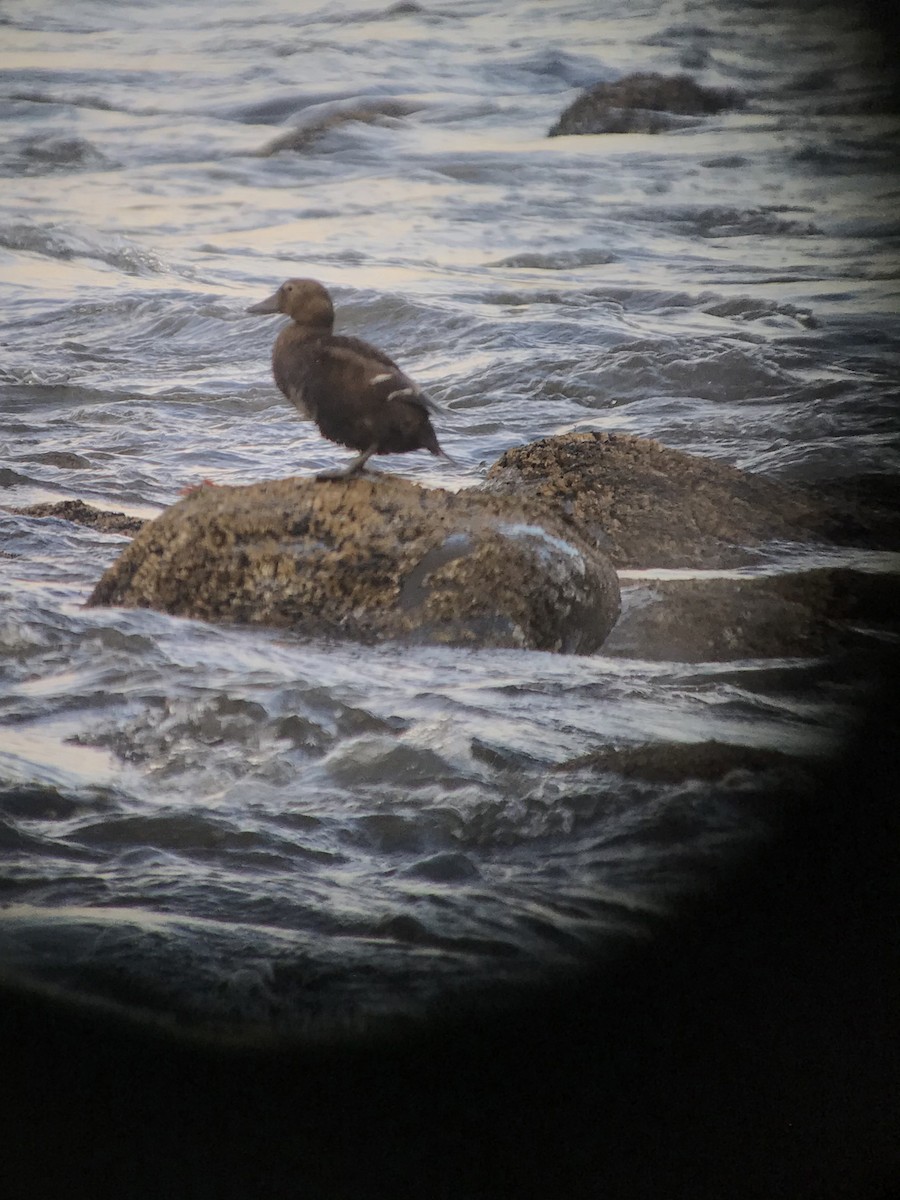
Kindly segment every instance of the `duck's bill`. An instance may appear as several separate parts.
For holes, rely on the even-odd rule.
[[[280,294],[277,292],[270,297],[247,308],[245,312],[257,314],[273,314],[279,312]]]

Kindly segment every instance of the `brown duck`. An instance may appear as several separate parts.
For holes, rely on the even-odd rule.
[[[323,437],[360,452],[345,468],[318,474],[319,479],[345,478],[360,472],[372,455],[426,450],[445,457],[430,422],[429,411],[438,411],[435,405],[389,356],[362,339],[333,334],[334,308],[326,288],[313,279],[296,278],[285,281],[271,297],[246,309],[249,313],[268,314],[282,313],[292,318],[275,339],[272,359],[275,384],[304,417],[314,421]]]

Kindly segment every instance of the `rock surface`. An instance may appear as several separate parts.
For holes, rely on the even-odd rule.
[[[738,93],[728,90],[703,87],[687,75],[665,76],[653,73],[634,73],[614,82],[600,82],[585,90],[562,114],[549,133],[550,137],[573,134],[632,133],[656,133],[697,123],[696,118],[741,106],[742,100]]]
[[[337,635],[367,641],[382,637],[413,641],[590,653],[599,647],[619,613],[619,590],[615,572],[604,556],[547,510],[506,496],[427,489],[392,475],[325,482],[293,478],[242,487],[204,487],[183,499],[145,527],[98,583],[89,604],[156,608],[176,615],[291,628],[310,635]]]
[[[707,741],[696,743],[661,742],[643,743],[627,746],[605,746],[591,753],[559,764],[553,770],[560,772],[592,768],[598,771],[607,771],[629,778],[655,783],[678,783],[692,778],[712,782],[724,780],[736,772],[766,773],[796,784],[808,783],[812,774],[811,763],[791,754],[772,748]]]
[[[527,495],[545,502],[610,555],[616,567],[681,567],[728,568],[757,561],[752,548],[775,538],[797,540],[808,535],[820,520],[814,500],[777,482],[738,470],[725,464],[664,447],[658,442],[625,434],[584,432],[549,437],[505,452],[490,469],[484,486],[493,492]]]

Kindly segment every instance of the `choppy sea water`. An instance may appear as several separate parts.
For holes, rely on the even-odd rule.
[[[287,275],[312,274],[333,289],[341,328],[383,345],[445,407],[438,433],[454,464],[417,454],[382,462],[428,485],[471,486],[506,447],[570,428],[627,431],[790,481],[892,473],[897,467],[899,120],[874,39],[854,9],[782,4],[541,2],[516,9],[482,0],[412,6],[253,3],[66,7],[8,3],[0,23],[2,354],[0,362],[0,502],[10,507],[75,495],[99,506],[151,516],[203,477],[238,484],[334,465],[344,455],[295,418],[268,377],[275,322],[244,314]],[[651,782],[569,763],[613,744],[717,741],[816,757],[835,745],[852,714],[858,691],[820,662],[802,659],[686,664],[616,657],[313,643],[278,632],[217,628],[147,612],[84,610],[83,600],[125,541],[67,523],[0,512],[0,844],[3,853],[0,963],[77,992],[201,1019],[349,1026],[428,1007],[492,982],[521,982],[644,934],[763,830],[754,781],[739,771],[722,782]],[[634,70],[689,71],[703,83],[739,88],[747,105],[670,134],[547,138],[545,133],[582,86]],[[259,154],[295,124],[308,131],[299,150]]]

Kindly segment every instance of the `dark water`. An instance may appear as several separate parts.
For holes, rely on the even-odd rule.
[[[469,0],[396,12],[380,4],[245,3],[6,5],[0,27],[2,352],[0,360],[0,500],[11,507],[66,496],[150,516],[202,478],[238,484],[334,465],[342,454],[297,420],[270,383],[267,361],[276,323],[243,312],[289,274],[313,274],[334,291],[341,328],[381,344],[446,407],[438,432],[455,465],[413,455],[383,463],[428,485],[471,486],[504,448],[569,428],[627,431],[787,480],[817,481],[897,470],[899,120],[873,39],[854,9],[714,3],[623,5],[556,0],[518,7]],[[0,960],[44,979],[147,1008],[221,1019],[350,1025],[422,1007],[486,981],[520,981],[646,931],[761,831],[753,781],[740,771],[720,783],[651,783],[563,763],[610,745],[711,740],[817,756],[839,740],[857,693],[810,659],[685,664],[620,658],[321,644],[255,630],[229,630],[144,612],[84,611],[83,600],[125,541],[65,523],[0,512],[0,844],[3,854]],[[670,73],[687,68],[703,83],[739,88],[747,106],[671,134],[546,139],[546,131],[582,85],[637,69]],[[306,132],[302,149],[263,156],[258,152],[298,123]],[[761,571],[795,566],[796,547],[773,548]],[[807,547],[806,565],[841,560]],[[872,556],[868,569],[897,569],[894,558]]]

